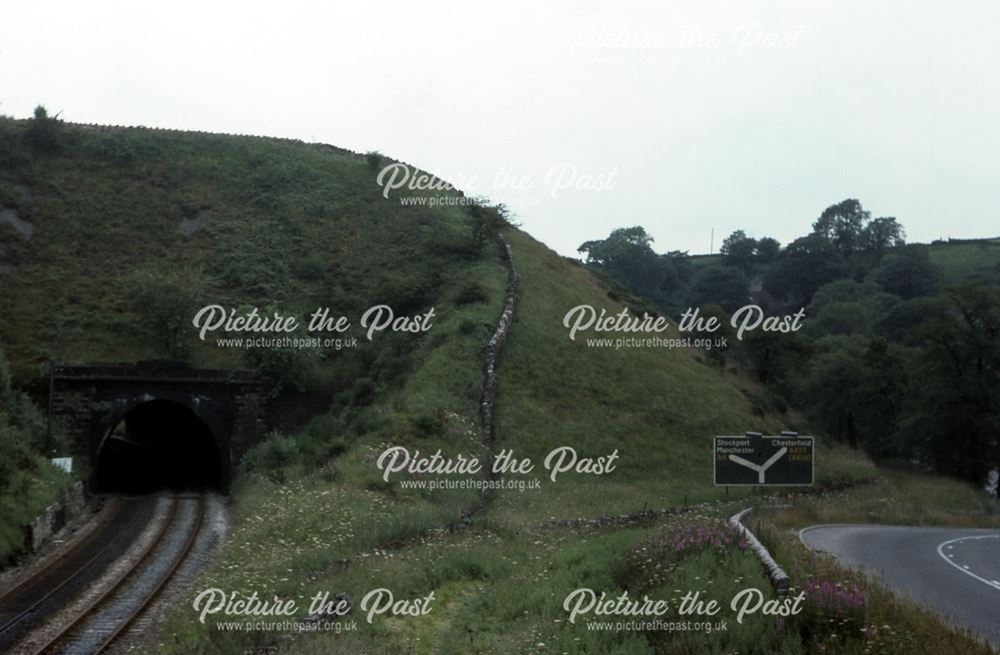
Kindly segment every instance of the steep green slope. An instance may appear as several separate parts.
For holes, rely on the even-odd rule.
[[[474,217],[462,208],[406,207],[383,197],[375,179],[380,163],[336,148],[269,139],[133,129],[104,130],[56,124],[44,147],[31,138],[33,123],[1,119],[0,124],[0,199],[5,214],[32,226],[27,236],[5,219],[0,225],[0,348],[9,359],[16,384],[43,392],[46,362],[124,361],[171,356],[168,346],[179,345],[191,363],[203,366],[262,366],[265,372],[293,378],[274,423],[297,425],[311,415],[316,418],[295,438],[275,434],[246,458],[235,495],[308,474],[350,478],[351,458],[334,459],[358,439],[446,445],[450,424],[477,425],[482,346],[491,331],[502,292],[505,271],[494,243],[476,238]],[[351,319],[358,347],[268,351],[217,347],[212,337],[201,343],[190,321],[198,307],[208,304],[305,316],[320,305]],[[431,330],[423,334],[381,332],[368,342],[358,324],[362,311],[384,303],[400,314],[416,315],[435,309]],[[453,519],[460,507],[473,503],[475,492],[441,491],[429,498],[408,493],[402,523],[421,516],[433,524]],[[359,469],[359,494],[378,482],[378,472],[366,462]],[[72,444],[35,444],[56,455]],[[363,543],[379,543],[382,532]]]
[[[700,361],[705,351],[681,348],[587,346],[587,338],[607,336],[586,330],[571,340],[562,320],[567,311],[582,303],[617,314],[622,309],[586,270],[552,252],[522,232],[510,235],[516,262],[523,278],[520,308],[504,363],[499,407],[500,445],[540,463],[552,449],[572,445],[581,457],[600,457],[618,449],[617,470],[600,476],[566,474],[546,483],[545,508],[519,502],[515,494],[504,495],[512,511],[538,511],[541,516],[583,516],[673,505],[722,497],[723,491],[712,486],[711,437],[716,434],[741,434],[749,429],[772,434],[780,429],[806,429],[795,416],[755,411],[753,399],[764,391],[747,379],[711,368]],[[843,468],[819,461],[820,476],[844,474]],[[839,451],[833,456],[838,463],[843,460]],[[665,337],[680,336],[673,329]]]
[[[0,225],[2,276],[0,331],[18,381],[30,382],[44,361],[131,360],[165,355],[160,332],[144,330],[159,316],[142,316],[143,305],[128,300],[143,283],[183,290],[176,299],[166,292],[161,302],[187,302],[184,309],[212,303],[235,308],[267,307],[303,317],[321,305],[356,320],[369,305],[387,303],[402,315],[437,307],[436,342],[444,343],[461,302],[481,303],[494,275],[478,275],[477,263],[484,261],[472,233],[472,219],[463,208],[404,207],[383,197],[375,178],[378,170],[362,157],[336,148],[267,139],[133,129],[102,130],[55,124],[51,144],[43,148],[30,139],[32,122],[0,120],[0,202],[33,228],[28,239],[7,223]],[[379,359],[379,353],[391,347],[402,357],[416,340],[384,337],[370,349],[324,353],[324,359],[337,360],[334,386],[342,388],[354,378],[369,377],[380,383],[393,376],[388,356]],[[239,365],[240,353],[197,341],[196,331],[181,323],[178,338],[196,364]],[[136,274],[148,271],[153,282]]]

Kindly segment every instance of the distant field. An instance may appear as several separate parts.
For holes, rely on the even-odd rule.
[[[970,276],[980,274],[990,274],[994,276],[1000,276],[1000,238],[987,241],[943,243],[936,243],[929,246],[929,254],[932,262],[941,268],[944,278],[944,282],[949,284],[956,283]]]
[[[942,269],[945,284],[956,283],[972,275],[988,273],[998,275],[1000,264],[1000,236],[999,238],[970,241],[936,242],[927,245],[931,261]],[[690,262],[696,267],[708,266],[722,263],[722,256],[718,254],[690,255]]]

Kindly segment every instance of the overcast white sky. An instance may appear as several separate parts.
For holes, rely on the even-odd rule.
[[[604,237],[617,226],[641,224],[656,238],[656,249],[708,252],[712,227],[716,243],[737,227],[786,242],[805,233],[825,206],[855,196],[875,215],[895,215],[913,240],[999,235],[1000,118],[1000,4],[994,1],[889,3],[855,0],[656,0],[649,2],[322,2],[197,2],[42,2],[6,3],[0,35],[0,113],[25,118],[40,102],[67,120],[281,136],[387,153],[513,206],[525,230],[568,256],[584,240]],[[556,176],[572,187],[610,178],[604,189],[554,188]]]

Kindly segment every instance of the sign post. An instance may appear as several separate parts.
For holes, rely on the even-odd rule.
[[[812,485],[814,480],[814,438],[810,436],[800,436],[795,432],[783,432],[779,435],[764,435],[754,432],[748,432],[742,436],[715,436],[714,441],[714,473],[716,486],[803,486]]]

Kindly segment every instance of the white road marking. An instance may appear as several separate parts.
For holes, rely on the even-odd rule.
[[[960,566],[948,558],[952,555],[945,556],[944,547],[952,547],[949,545],[967,540],[988,539],[1000,539],[1000,535],[992,535],[981,535],[960,537],[943,542],[937,546],[937,551],[942,560],[962,572],[995,589],[1000,590],[1000,583],[994,580],[988,580],[970,571],[967,565]]]

